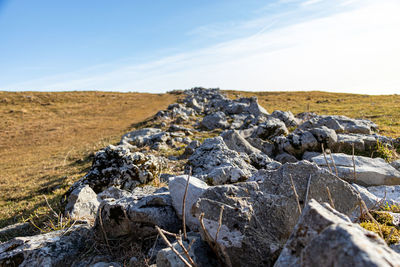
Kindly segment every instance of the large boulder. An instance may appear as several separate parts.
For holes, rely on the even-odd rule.
[[[139,152],[132,153],[129,148],[124,145],[112,146],[114,145],[110,145],[95,154],[92,166],[88,173],[71,187],[67,193],[68,196],[75,189],[84,185],[88,185],[97,193],[102,191],[111,186],[113,186],[128,190],[131,190],[140,184],[145,184],[153,180],[157,176],[159,171],[163,168],[164,163],[161,159],[149,154],[146,155]]]
[[[371,158],[360,156],[354,156],[356,175],[356,180],[354,180],[353,156],[340,153],[333,153],[332,156],[337,168],[339,177],[346,180],[362,185],[370,186],[377,185],[400,185],[400,172],[394,168],[384,160],[381,158]],[[333,169],[333,163],[328,156],[326,161],[324,157],[325,156],[322,155],[312,158],[312,161],[316,163],[321,167],[327,169],[327,161]]]
[[[259,116],[268,115],[268,112],[262,107],[258,104],[258,102],[257,97],[252,97],[248,98],[241,98],[229,101],[227,105],[225,106],[224,111],[228,114],[251,114],[257,117]]]
[[[345,116],[336,116],[338,115],[332,116],[322,115],[320,116],[314,116],[310,119],[301,124],[298,128],[304,130],[308,130],[319,127],[325,126],[330,129],[334,130],[337,133],[352,133],[367,134],[371,134],[377,130],[377,125],[372,122],[368,120],[360,119],[352,119]]]
[[[218,184],[231,183],[245,180],[251,176],[256,170],[250,163],[250,159],[246,154],[237,152],[229,149],[221,137],[212,138],[206,139],[200,147],[198,147],[189,159],[186,171],[188,173],[191,167],[193,176],[200,178],[202,180],[215,185]]]
[[[195,177],[186,175],[179,176],[174,176],[169,179],[169,184],[168,184],[173,206],[175,209],[177,215],[182,218],[183,197],[184,197],[187,181],[189,178],[189,182],[185,202],[185,215],[186,225],[190,227],[191,230],[198,230],[199,224],[198,218],[192,216],[191,213],[192,206],[196,203],[199,198],[207,189],[209,187],[206,183]]]
[[[56,266],[71,266],[78,261],[78,259],[82,252],[93,242],[91,232],[88,226],[73,226],[70,228],[34,236],[24,237],[18,237],[4,243],[0,243],[0,266]]]
[[[274,139],[279,151],[281,152],[286,152],[299,158],[301,158],[303,154],[307,151],[318,151],[322,148],[320,144],[315,137],[311,132],[307,131],[296,130],[294,133],[292,133],[285,137],[284,136],[280,136]]]
[[[234,266],[272,266],[297,222],[300,215],[297,207],[295,195],[291,185],[290,175],[291,173],[301,207],[306,201],[307,184],[310,183],[308,199],[314,198],[321,202],[330,201],[325,187],[329,188],[336,207],[341,211],[349,215],[356,209],[359,199],[359,194],[346,182],[308,162],[299,162],[292,164],[286,164],[275,171],[264,171],[264,177],[259,177],[259,182],[249,182],[227,185],[210,187],[207,191],[202,194],[192,210],[192,214],[197,217],[204,213],[204,221],[205,227],[211,236],[215,236],[218,228],[220,228],[216,243],[221,255],[225,255],[225,262]],[[224,207],[221,227],[219,227],[219,216],[222,205]],[[202,235],[206,234],[201,230]]]
[[[281,135],[286,135],[289,133],[287,129],[285,124],[281,120],[271,117],[266,122],[259,124],[252,136],[253,138],[255,137],[260,138],[264,140],[271,139],[274,137]]]
[[[271,116],[276,118],[284,122],[287,128],[288,127],[293,128],[298,126],[299,122],[299,120],[291,113],[293,112],[287,111],[276,110],[272,112]]]
[[[117,238],[127,236],[136,239],[142,239],[153,235],[157,233],[155,226],[157,225],[163,229],[172,232],[177,232],[181,225],[179,220],[172,205],[172,200],[168,191],[164,188],[157,188],[149,186],[135,188],[131,196],[121,198],[117,200],[113,199],[105,199],[100,205],[95,224],[95,229],[99,236],[106,234],[108,238]]]
[[[292,266],[396,266],[400,261],[400,255],[391,250],[381,238],[375,234],[368,231],[355,224],[352,224],[349,218],[333,209],[329,205],[325,203],[321,205],[316,200],[311,200],[304,210],[298,222],[277,261],[274,267]]]
[[[161,133],[162,133],[161,129],[155,128],[144,128],[142,129],[137,130],[130,132],[129,132],[122,136],[120,143],[121,144],[129,144],[134,145],[140,147],[147,145],[148,145],[154,141],[152,141],[154,137],[155,136]]]

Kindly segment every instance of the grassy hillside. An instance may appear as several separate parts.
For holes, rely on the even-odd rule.
[[[20,93],[0,92],[0,228],[28,217],[44,220],[48,211],[43,195],[47,196],[51,205],[55,208],[61,196],[70,185],[84,175],[90,166],[93,153],[108,144],[118,142],[122,134],[132,129],[133,124],[144,120],[177,100],[179,96],[172,94],[158,94],[83,92],[43,93],[35,92],[24,92]],[[261,105],[271,112],[276,109],[290,110],[294,113],[310,111],[320,114],[338,114],[353,117],[371,119],[380,126],[382,134],[394,137],[400,136],[400,95],[382,96],[372,96],[318,92],[261,92],[257,93],[228,91],[228,95],[233,98],[240,97],[257,96]]]

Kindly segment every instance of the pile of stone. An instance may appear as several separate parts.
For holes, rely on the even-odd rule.
[[[360,215],[360,201],[364,201],[369,208],[379,205],[400,205],[400,161],[395,161],[390,164],[383,159],[358,156],[375,150],[378,142],[392,148],[399,146],[400,140],[377,135],[377,125],[368,120],[348,118],[344,116],[327,116],[305,113],[294,116],[291,112],[275,111],[270,114],[259,105],[256,98],[229,99],[217,89],[195,88],[184,92],[187,97],[156,114],[150,126],[124,134],[118,146],[109,146],[97,152],[90,171],[72,186],[65,195],[66,203],[65,214],[78,222],[67,229],[31,237],[22,237],[0,244],[0,266],[139,266],[145,263],[160,266],[187,266],[184,262],[194,261],[197,266],[396,266],[400,263],[399,244],[388,245],[381,237],[362,228],[356,223]],[[141,245],[140,255],[117,255],[111,246],[127,247]],[[183,218],[188,234],[182,242],[171,236],[183,230]],[[168,232],[169,246],[163,241],[156,226]],[[163,155],[169,151],[181,151],[179,156]],[[170,167],[175,164],[184,167],[172,173]],[[351,155],[354,145],[356,156]]]

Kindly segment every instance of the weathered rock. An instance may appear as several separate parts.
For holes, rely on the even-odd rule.
[[[276,160],[281,163],[283,164],[286,163],[294,163],[298,161],[297,158],[290,154],[284,152],[280,154],[279,154],[275,157],[275,161]]]
[[[28,222],[24,222],[22,223],[18,223],[10,225],[7,226],[0,229],[0,242],[1,244],[1,240],[7,240],[17,235],[21,235],[26,232],[26,230],[30,227],[30,223]]]
[[[381,200],[381,198],[385,200],[383,204],[387,203],[390,205],[400,205],[400,185],[396,185],[394,186],[372,186],[367,188],[369,192],[370,192]]]
[[[392,162],[389,164],[397,170],[400,171],[400,160],[397,160]]]
[[[255,138],[247,137],[246,140],[254,147],[258,149],[270,157],[274,157],[273,156],[275,152],[275,146],[272,142],[263,140],[259,138]],[[241,132],[243,132],[242,130]]]
[[[251,114],[257,117],[258,116],[268,115],[268,112],[262,107],[258,104],[258,102],[257,97],[251,97],[249,98],[242,98],[234,100],[229,101],[227,105],[224,107],[224,111],[228,114]]]
[[[348,181],[354,182],[358,184],[369,186],[376,185],[400,185],[400,172],[398,171],[389,164],[380,158],[371,158],[360,156],[354,156],[356,175],[356,181],[354,181],[354,173],[352,156],[341,153],[333,153],[332,156],[337,168],[339,177]],[[321,167],[328,168],[326,161],[323,155],[312,158],[312,161],[317,163]],[[328,164],[333,167],[333,163],[329,157],[327,157]]]
[[[264,140],[270,139],[276,136],[283,135],[287,135],[288,131],[285,124],[280,120],[275,118],[270,118],[264,123],[259,124],[258,128],[256,130],[252,136],[253,138],[256,137],[260,138]]]
[[[154,179],[157,174],[162,167],[164,163],[161,159],[151,155],[146,155],[139,152],[131,153],[129,149],[123,145],[114,146],[110,145],[96,153],[90,171],[80,180],[71,187],[67,193],[68,195],[77,188],[83,185],[88,185],[97,193],[102,191],[111,186],[113,186],[127,190],[131,190],[140,184],[144,184]]]
[[[160,129],[156,128],[144,128],[142,129],[130,132],[122,136],[120,143],[121,144],[126,144],[126,143],[140,147],[147,145],[152,142],[152,138],[156,135],[161,133],[162,132]]]
[[[101,203],[95,225],[95,229],[101,237],[105,231],[108,238],[117,238],[127,236],[137,239],[144,238],[156,234],[155,225],[171,232],[177,232],[181,225],[173,207],[171,197],[165,189],[161,189],[149,186],[142,188],[135,188],[130,197],[126,197],[116,200],[110,199],[106,199]]]
[[[286,152],[295,156],[301,158],[304,152],[309,151],[317,151],[321,149],[321,145],[319,144],[317,140],[311,132],[307,131],[296,130],[295,132],[288,135],[287,137],[281,136],[274,139],[279,151]]]
[[[100,204],[99,200],[97,199],[97,195],[89,185],[82,185],[82,186],[75,188],[68,197],[67,204],[65,208],[65,214],[75,220],[86,220],[93,221],[96,217],[98,208]]]
[[[186,146],[184,153],[182,154],[180,158],[182,159],[186,159],[191,156],[194,152],[201,144],[198,140],[193,140],[195,141],[190,142],[190,144]]]
[[[370,192],[369,193],[368,189],[360,185],[354,184],[351,185],[359,192],[362,199],[365,203],[369,210],[370,209],[377,208],[378,204],[381,199]]]
[[[351,223],[348,217],[331,208],[328,204],[321,205],[312,200],[308,204],[303,213],[277,261],[274,266],[276,267],[285,266],[396,266],[400,261],[400,255],[391,250],[381,238],[375,234],[368,231],[355,224]]]
[[[276,267],[291,266],[300,266],[301,256],[302,250],[316,237],[326,228],[331,225],[337,223],[351,223],[351,220],[346,216],[333,209],[326,203],[321,204],[312,198],[307,204],[300,217],[289,239],[286,243],[279,257],[274,266]],[[319,255],[315,255],[317,258]]]
[[[250,164],[250,158],[244,153],[239,154],[235,151],[229,149],[221,137],[217,137],[215,138],[210,138],[205,140],[201,146],[197,148],[193,154],[189,159],[186,170],[187,174],[189,171],[189,167],[192,167],[192,172],[193,176],[197,177],[204,181],[214,184],[220,184],[236,182],[244,180],[250,177],[252,173],[257,170]]]
[[[288,127],[297,127],[299,124],[299,120],[296,118],[294,116],[290,111],[285,112],[285,111],[276,110],[272,112],[271,116],[276,118],[284,122],[287,128]]]
[[[217,128],[224,129],[228,128],[229,126],[225,113],[224,113],[220,111],[205,116],[201,122],[201,126],[208,130],[213,130]]]
[[[308,199],[314,198],[321,202],[329,201],[325,187],[329,187],[334,202],[337,208],[346,214],[350,214],[356,209],[359,198],[359,194],[346,182],[311,163],[303,161],[297,163],[284,165],[276,171],[264,171],[264,176],[259,183],[255,182],[240,183],[233,185],[227,185],[210,187],[207,191],[202,194],[192,210],[192,215],[199,216],[201,212],[205,214],[204,224],[211,236],[215,236],[218,226],[219,215],[221,206],[224,206],[222,225],[218,236],[217,245],[222,255],[226,255],[225,260],[233,266],[271,266],[275,261],[297,222],[299,215],[295,197],[291,185],[289,174],[291,174],[302,206],[305,201],[308,180],[311,175]]]
[[[114,199],[116,200],[125,197],[132,196],[132,193],[128,191],[117,188],[118,187],[111,186],[97,195],[97,196],[99,200],[110,199]]]
[[[307,151],[303,154],[302,158],[303,160],[312,161],[311,159],[314,157],[316,157],[322,154],[318,152]]]
[[[192,230],[198,230],[199,224],[198,218],[192,216],[191,213],[192,206],[194,205],[202,194],[209,186],[204,182],[200,180],[195,177],[190,177],[186,196],[185,205],[185,213],[186,225]],[[182,175],[180,176],[175,176],[170,178],[169,183],[169,189],[172,200],[173,207],[174,207],[177,215],[182,219],[182,213],[183,197],[185,192],[188,176],[186,175]]]
[[[84,249],[91,243],[91,232],[88,226],[73,226],[69,229],[52,232],[35,236],[23,237],[18,237],[4,243],[0,243],[0,266],[68,266],[72,266]]]
[[[337,135],[335,131],[326,127],[327,126],[323,126],[315,128],[314,128],[309,131],[314,135],[314,136],[320,144],[324,144],[325,146],[325,148],[329,148],[333,146],[337,141]]]
[[[190,232],[188,235],[188,242],[183,240],[183,244],[187,250],[191,242],[192,244],[190,248],[189,254],[198,267],[206,267],[219,266],[218,262],[208,245],[201,240],[200,235],[196,233]],[[170,248],[166,248],[159,251],[157,255],[157,267],[184,267],[186,266]],[[176,241],[175,243],[174,241],[173,246],[188,262],[187,256],[183,252],[183,250]]]
[[[330,116],[322,115],[320,116],[315,116],[303,123],[297,128],[304,130],[308,130],[319,127],[324,126],[328,127],[328,128],[333,130],[337,133],[354,133],[367,134],[371,134],[377,130],[377,125],[372,122],[368,120],[356,119],[352,119],[345,116]]]

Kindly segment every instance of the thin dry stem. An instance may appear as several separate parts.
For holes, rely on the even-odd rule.
[[[179,258],[187,267],[192,267],[192,266],[172,245],[169,241],[164,234],[162,229],[157,226],[156,227],[156,228],[159,234],[167,245]]]
[[[326,189],[330,203],[331,206],[334,210],[335,208],[334,203],[332,197],[328,186],[326,186]]]
[[[304,205],[306,205],[308,201],[309,189],[310,189],[311,179],[312,177],[310,173],[309,178],[307,184],[306,194],[305,198],[305,202]]]
[[[322,142],[321,146],[324,157],[324,158],[329,169],[332,174],[333,174],[333,172],[329,163],[327,159],[323,143]]]
[[[293,181],[292,176],[293,175],[289,174],[291,182],[292,189],[294,192],[294,193],[296,200],[299,212],[301,214],[302,212],[300,204],[298,195]]]
[[[224,205],[222,205],[220,210],[219,221],[218,227],[216,233],[214,240],[215,238],[215,241],[217,241],[219,232],[222,225],[222,221],[224,208]]]
[[[389,243],[390,239],[392,236],[395,230],[395,228],[392,228],[390,232],[385,241],[387,244]]]
[[[353,167],[354,181],[355,183],[357,179],[356,178],[356,168],[355,164],[354,151],[354,142],[352,145],[352,155]]]
[[[334,159],[331,152],[329,150],[329,154],[333,165],[335,170],[336,176],[339,177],[337,167],[335,163]]]
[[[187,176],[187,180],[184,194],[182,202],[182,221],[183,227],[184,239],[187,240],[186,224],[185,207],[186,200],[187,194],[189,184],[190,176],[190,172],[192,171],[189,171],[189,174]]]
[[[186,248],[183,243],[182,241],[182,237],[181,235],[177,235],[177,239],[176,237],[177,242],[180,246],[184,252],[190,262],[190,264],[194,267],[196,267],[197,266],[195,262],[193,260],[189,254],[189,249],[186,249]]]
[[[104,229],[102,217],[102,208],[100,208],[98,212],[99,216],[99,221],[102,232],[104,236],[104,238],[106,242],[107,247],[110,253],[111,254],[112,254],[110,244],[109,246],[109,241],[106,233]]]
[[[360,200],[360,202],[369,218],[376,224],[379,230],[380,237],[383,239],[383,236],[381,228],[378,222],[373,217],[370,213],[364,201],[362,200]]]

